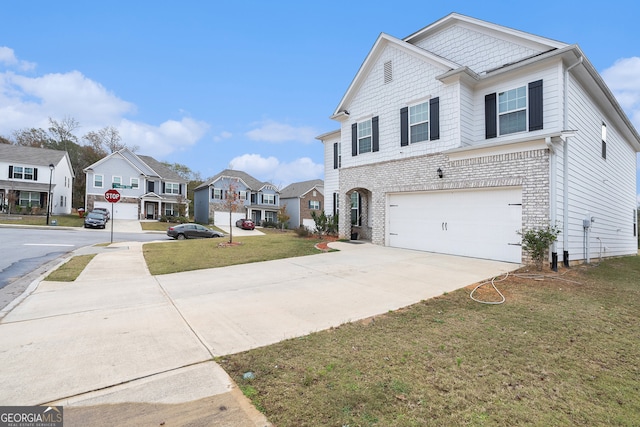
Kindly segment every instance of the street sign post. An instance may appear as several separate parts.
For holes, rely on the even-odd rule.
[[[121,196],[119,192],[115,189],[110,189],[105,192],[105,193],[104,197],[106,201],[111,203],[111,243],[113,243],[113,229],[114,215],[113,211],[114,207],[113,207],[115,203],[119,202]]]

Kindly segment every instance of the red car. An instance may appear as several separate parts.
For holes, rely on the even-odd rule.
[[[248,230],[254,230],[255,226],[254,222],[250,219],[240,219],[236,221],[236,226],[243,229]]]

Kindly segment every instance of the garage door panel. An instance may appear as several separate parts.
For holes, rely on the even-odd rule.
[[[113,213],[112,217],[116,219],[131,220],[138,220],[138,205],[135,203],[129,203],[119,202],[114,204],[107,202],[95,202],[94,205],[95,208],[104,208]]]
[[[388,246],[515,262],[521,262],[521,248],[516,244],[521,242],[517,232],[521,227],[521,188],[510,188],[506,189],[472,190],[414,193],[397,193],[389,195]]]

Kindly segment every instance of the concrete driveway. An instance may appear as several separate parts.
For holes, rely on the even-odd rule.
[[[213,356],[235,353],[394,310],[516,269],[520,265],[383,247],[364,243],[331,243],[339,252],[152,277],[146,268],[140,243],[116,243],[98,254],[75,282],[41,282],[35,291],[7,314],[0,322],[0,405],[25,405],[51,403],[70,405],[129,402],[174,403],[187,402],[218,394],[234,392],[235,384],[213,360]]]

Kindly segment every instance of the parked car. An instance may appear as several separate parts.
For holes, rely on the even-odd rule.
[[[167,232],[168,236],[179,240],[195,238],[209,238],[224,237],[223,233],[210,229],[199,224],[191,223],[168,227]]]
[[[110,213],[108,209],[104,208],[95,208],[91,211],[93,212],[97,212],[103,214],[106,218],[107,222],[110,218]]]
[[[243,229],[248,230],[254,230],[255,226],[254,222],[250,219],[240,219],[236,221],[236,226]]]
[[[100,228],[104,229],[107,221],[106,216],[99,212],[92,211],[84,217],[84,228]]]

